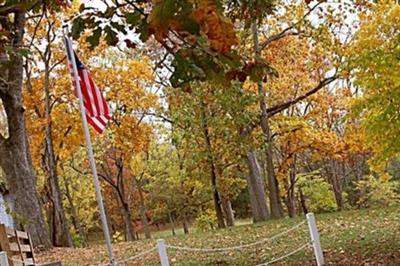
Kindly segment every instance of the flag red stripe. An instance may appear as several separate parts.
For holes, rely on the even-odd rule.
[[[81,89],[84,98],[84,102],[86,107],[91,115],[97,115],[97,111],[93,108],[93,104],[94,100],[92,96],[90,94],[90,87],[89,90],[86,82],[84,70],[79,70],[78,73],[79,73]]]
[[[70,73],[72,77],[72,83],[74,91],[75,96],[77,96],[77,87],[78,81],[81,88],[85,110],[86,115],[88,123],[99,133],[101,133],[105,130],[108,120],[110,120],[110,112],[107,103],[100,90],[96,85],[90,75],[89,71],[82,64],[76,56],[75,58],[77,63],[78,75],[78,80],[75,79],[74,75],[73,66],[71,62],[69,62],[68,66]]]
[[[102,108],[103,102],[103,98],[100,91],[95,84],[92,79],[90,75],[88,78],[88,83],[91,89],[92,94],[94,99],[95,99],[94,103],[98,114],[103,114],[104,112],[104,108]]]
[[[96,132],[101,133],[105,130],[105,125],[101,124],[101,127],[98,122],[97,124],[95,121],[95,118],[88,116],[87,115],[87,120],[90,125],[94,128]]]

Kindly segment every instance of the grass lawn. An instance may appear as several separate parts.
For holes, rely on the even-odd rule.
[[[329,265],[400,265],[400,206],[387,208],[358,210],[316,215],[317,225],[319,229],[326,262]],[[119,243],[114,245],[116,257],[120,259],[132,256],[155,246],[155,237],[162,235],[168,244],[178,246],[203,247],[227,247],[250,243],[279,233],[304,220],[303,216],[295,219],[284,219],[255,224],[242,224],[232,228],[188,235],[169,236],[165,233],[157,233],[153,240],[142,240],[130,243]],[[257,246],[239,251],[234,251],[214,253],[185,252],[168,250],[170,264],[175,266],[182,265],[257,265],[281,256],[309,241],[309,234],[305,223],[299,229],[271,242],[267,242]],[[107,260],[107,256],[103,245],[96,245],[89,248],[58,248],[51,251],[37,254],[40,263],[60,259],[63,265],[96,265]],[[276,265],[315,265],[312,249],[308,247]],[[140,259],[119,265],[159,265],[158,255],[156,251]]]

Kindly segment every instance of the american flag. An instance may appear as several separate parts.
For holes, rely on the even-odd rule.
[[[74,52],[78,73],[80,86],[81,88],[86,115],[88,123],[99,133],[101,133],[105,130],[107,123],[110,118],[110,112],[107,103],[100,90],[96,85],[91,77],[89,72],[81,62],[78,58],[75,52]],[[72,45],[66,37],[65,40],[65,44],[67,48],[68,64],[70,72],[72,77],[72,81],[75,93],[75,96],[77,96],[77,82],[74,74],[71,53],[69,48],[70,46],[72,51]]]

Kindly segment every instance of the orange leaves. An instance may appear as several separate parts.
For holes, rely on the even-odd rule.
[[[175,31],[181,31],[182,29],[179,22],[178,21],[174,19],[168,20],[166,22],[160,21],[157,17],[155,12],[152,12],[149,17],[150,31],[150,32],[154,34],[155,39],[160,42],[164,42],[164,39],[167,38],[168,34],[170,30]]]
[[[163,0],[153,0],[154,6],[148,18],[149,24],[149,32],[153,34],[155,38],[158,42],[163,43],[168,39],[172,42],[172,38],[168,38],[170,32],[174,32],[183,38],[187,36],[189,29],[185,28],[185,19],[187,20],[190,15],[191,9],[191,3],[185,1]]]
[[[233,24],[225,17],[220,14],[217,10],[215,5],[210,1],[200,1],[199,5],[194,11],[192,15],[194,19],[200,26],[202,32],[208,37],[210,44],[211,48],[216,51],[223,54],[229,52],[232,46],[237,44],[238,42],[234,29]]]
[[[138,125],[138,121],[136,118],[129,116],[123,116],[118,121],[119,125],[113,124],[111,126],[115,141],[115,146],[120,150],[129,154],[135,154],[139,153],[143,151],[147,151],[148,149],[152,134],[152,130],[149,125],[143,124]]]
[[[219,53],[224,54],[230,51],[233,45],[238,43],[233,24],[218,10],[214,1],[207,0],[199,1],[189,1],[155,0],[153,9],[149,16],[149,25],[150,31],[159,42],[164,44],[166,40],[174,43],[175,46],[180,46],[182,40],[190,45],[196,45],[199,37],[206,36],[211,49]],[[169,36],[171,32],[175,33]],[[178,41],[176,37],[181,40]]]

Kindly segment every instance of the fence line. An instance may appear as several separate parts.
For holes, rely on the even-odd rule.
[[[167,253],[167,248],[178,250],[201,252],[219,252],[244,249],[270,241],[274,240],[299,228],[299,227],[307,222],[311,240],[288,253],[272,260],[258,265],[256,266],[264,266],[283,260],[308,247],[313,247],[315,258],[318,266],[325,265],[322,248],[320,243],[319,234],[313,213],[308,213],[305,220],[284,231],[281,232],[271,237],[262,239],[252,243],[237,246],[222,248],[196,248],[181,246],[175,246],[166,244],[164,239],[157,240],[157,246],[130,257],[116,261],[116,263],[123,263],[137,259],[158,250],[160,261],[162,266],[169,266],[168,254]],[[6,261],[6,266],[8,263],[7,259],[17,262],[22,263],[20,260],[8,257],[5,252],[0,252],[0,261],[2,262],[1,266]],[[108,265],[110,264],[91,264],[101,266]]]
[[[258,266],[264,266],[269,265],[273,263],[277,262],[289,257],[302,250],[306,248],[311,246],[311,242],[304,244],[303,245],[288,253],[282,256],[267,262],[261,264],[255,265]]]
[[[116,264],[123,263],[137,259],[153,252],[157,250],[157,247],[152,247],[154,248],[149,249],[135,255],[124,259],[116,260]],[[107,266],[110,264],[108,263],[104,263],[106,264],[99,263],[101,264],[95,264],[93,265],[102,266]]]
[[[239,250],[252,247],[258,245],[262,244],[266,242],[272,241],[282,236],[295,230],[307,222],[305,221],[304,221],[286,230],[271,237],[262,239],[258,241],[251,243],[237,246],[222,248],[196,248],[181,246],[166,245],[166,247],[171,249],[187,251],[202,252],[221,252],[235,250]]]
[[[131,257],[130,257],[120,260],[115,261],[118,263],[123,263],[134,260],[140,257],[142,257],[153,252],[157,250],[157,249],[158,248],[154,247],[150,249],[142,252],[138,254]]]

